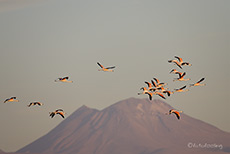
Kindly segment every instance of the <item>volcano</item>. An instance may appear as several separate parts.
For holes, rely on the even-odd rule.
[[[170,153],[203,154],[226,154],[230,152],[230,133],[221,130],[209,124],[181,113],[181,119],[179,120],[173,115],[164,114],[173,108],[170,105],[160,100],[155,100],[151,101],[147,99],[130,98],[116,103],[102,110],[93,109],[86,106],[83,106],[78,109],[56,127],[48,133],[30,144],[17,151],[17,153],[29,153],[52,154],[166,154]]]

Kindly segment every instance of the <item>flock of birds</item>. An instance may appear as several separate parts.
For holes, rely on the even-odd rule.
[[[145,84],[147,84],[147,87],[142,87],[139,89],[143,91],[137,94],[139,95],[144,94],[148,95],[149,99],[152,100],[153,95],[157,95],[164,99],[166,99],[166,96],[169,96],[168,97],[177,92],[185,92],[190,90],[185,88],[188,86],[186,85],[183,86],[183,87],[172,90],[167,90],[169,89],[165,86],[169,84],[167,83],[161,82],[156,78],[154,77],[152,81],[150,82],[145,81]],[[177,66],[181,69],[183,69],[183,66],[191,66],[193,65],[188,62],[184,62],[182,58],[177,56],[174,56],[175,59],[169,60],[167,61],[170,63],[172,63]],[[188,78],[185,78],[186,72],[181,72],[175,69],[173,69],[168,73],[178,75],[178,78],[174,78],[173,81],[173,82],[178,81],[188,81],[192,79]],[[172,109],[165,115],[175,114],[178,120],[179,118],[180,120],[180,113],[183,111],[178,111],[174,109]],[[200,80],[195,83],[190,84],[189,87],[200,86],[205,86],[205,84],[200,83],[206,78],[201,78]]]
[[[50,117],[52,118],[57,114],[59,114],[62,118],[66,118],[64,117],[65,113],[62,109],[58,109],[52,112],[49,112]],[[9,97],[11,98],[7,98],[4,102],[4,103],[11,102],[19,102],[19,100],[15,97]],[[42,106],[43,104],[43,103],[36,101],[34,102],[32,102],[27,105],[29,107],[39,105],[37,106]]]
[[[65,111],[64,113],[63,109],[56,109],[55,111],[49,112],[50,117],[52,118],[56,115],[59,115],[63,118],[65,118]],[[69,80],[68,81],[69,77],[61,77],[53,81],[57,82],[61,82],[72,83],[74,82]],[[4,103],[11,102],[19,102],[19,100],[15,97],[9,97],[11,98],[7,98],[4,102]],[[44,104],[38,101],[35,101],[30,103],[27,105],[29,107],[39,105],[37,106],[41,106]]]
[[[187,86],[186,85],[173,91],[167,90],[169,89],[164,86],[168,85],[168,83],[160,82],[155,76],[151,82],[144,81],[147,85],[147,87],[142,87],[139,89],[143,91],[137,95],[146,94],[148,95],[150,100],[152,100],[153,95],[157,95],[164,99],[166,99],[166,93],[168,97],[177,92],[185,92],[189,90],[190,89],[186,89]],[[169,60],[168,61],[169,63],[173,63],[179,67],[181,69],[183,69],[183,66],[191,66],[191,64],[187,62],[184,62],[183,59],[177,56],[174,57],[177,59]],[[191,79],[187,78],[184,78],[186,74],[186,72],[180,72],[175,69],[174,68],[171,72],[170,70],[170,74],[177,74],[179,78],[176,78],[172,81],[187,81]],[[55,111],[49,112],[49,115],[52,119],[55,115],[59,115],[63,118],[65,118],[65,111],[64,113],[63,109],[56,109]],[[100,68],[98,71],[110,72],[114,72],[114,70],[115,66],[109,67],[105,67],[101,64],[98,61],[97,63]],[[70,81],[68,76],[64,77],[60,77],[53,81],[57,82],[72,83],[74,82],[72,81]],[[167,114],[175,114],[178,119],[180,119],[180,113],[183,111],[178,111],[174,109],[171,109]],[[190,87],[197,86],[204,86],[205,84],[200,83],[206,78],[201,78],[198,82],[191,84],[190,83]],[[19,102],[19,100],[15,97],[10,97],[5,100],[4,103],[11,102]],[[34,102],[32,102],[27,105],[28,107],[35,106],[41,106],[44,104],[43,103],[36,101]]]
[[[65,114],[66,114],[63,109],[56,109],[55,111],[49,112],[49,115],[52,119],[55,115],[59,115],[63,118],[65,118]],[[96,63],[99,65],[100,69],[98,71],[110,72],[114,72],[114,70],[112,70],[116,67],[115,66],[111,67],[105,67],[98,62]],[[56,82],[71,83],[73,83],[73,81],[69,80],[69,77],[67,76],[65,77],[60,77],[54,80]],[[33,101],[35,102],[31,102],[26,106],[30,107],[35,106],[41,106],[44,104],[38,101]],[[4,102],[4,103],[13,102],[19,102],[19,100],[15,97],[9,97],[11,98],[7,98]]]
[[[65,111],[64,113],[63,109],[56,109],[55,111],[49,112],[50,117],[52,118],[56,115],[59,115],[63,118],[65,118]],[[69,79],[68,81],[69,77],[62,77],[57,79],[53,81],[58,82],[62,82],[73,83],[73,81],[69,81]],[[19,100],[15,97],[9,97],[11,98],[7,98],[4,102],[4,103],[11,102],[19,102]],[[32,102],[27,105],[29,107],[39,105],[37,106],[42,106],[43,104],[43,103],[36,101],[34,102]]]

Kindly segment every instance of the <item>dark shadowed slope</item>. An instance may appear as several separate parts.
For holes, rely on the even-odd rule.
[[[192,153],[209,154],[227,154],[230,150],[230,133],[224,132],[217,128],[211,125],[183,114],[181,120],[177,120],[174,115],[164,115],[172,107],[164,102],[159,100],[150,101],[147,99],[142,99],[130,98],[114,104],[100,111],[83,106],[77,110],[55,128],[47,134],[34,142],[17,151],[23,153],[47,153],[52,154],[56,153],[71,154],[154,154],[177,153],[184,153],[188,154]],[[194,145],[193,149],[188,147],[188,146]],[[219,147],[221,144],[223,148]]]

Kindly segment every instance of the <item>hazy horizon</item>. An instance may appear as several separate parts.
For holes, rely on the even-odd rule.
[[[228,67],[229,66],[230,32],[229,27],[230,1],[224,0],[217,1],[213,0],[194,1],[188,0],[184,1],[180,0],[171,1],[167,0],[160,1],[138,0],[114,0],[109,1],[101,0],[96,1],[88,0],[70,0],[66,1],[58,0],[44,0],[38,1],[20,0],[20,4],[15,0],[0,0],[0,33],[1,50],[0,62],[1,76],[0,87],[0,109],[1,113],[0,122],[1,126],[0,141],[0,149],[9,152],[15,151],[44,135],[64,120],[58,117],[51,119],[48,113],[58,108],[62,108],[67,113],[67,117],[82,105],[98,109],[106,108],[112,104],[130,97],[141,98],[148,98],[146,95],[138,96],[141,87],[146,86],[145,81],[150,81],[155,77],[163,82],[167,82],[170,90],[194,83],[203,77],[206,86],[200,87],[192,87],[187,93],[178,93],[168,97],[165,101],[176,109],[183,110],[186,114],[215,126],[230,133],[229,106],[230,108],[228,93],[229,79],[230,75]],[[178,76],[168,73],[174,68],[181,70],[173,64],[167,62],[175,56],[180,56],[186,61],[192,63],[192,67],[186,66],[182,69],[187,73],[185,77],[192,80],[183,82],[172,82]],[[113,72],[100,72],[97,61],[106,66],[116,66]],[[73,83],[58,83],[53,80],[65,76],[69,76]],[[5,99],[15,95],[20,102],[3,103]],[[41,101],[44,105],[40,107],[36,106],[28,108],[27,105],[33,101]],[[154,95],[154,99],[162,99],[159,97]]]

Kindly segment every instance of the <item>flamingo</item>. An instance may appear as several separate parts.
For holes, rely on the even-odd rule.
[[[184,75],[183,74],[183,73],[178,71],[175,69],[174,69],[170,71],[170,73],[177,74],[180,76]]]
[[[144,91],[142,93],[138,93],[138,95],[145,94],[149,92],[149,91],[146,87],[143,87],[139,89]]]
[[[180,71],[178,71],[175,69],[174,69],[169,72],[175,74],[179,72]]]
[[[69,81],[68,79],[69,79],[68,75],[67,77],[58,78],[58,79],[54,81],[57,82],[59,81],[62,82],[73,83],[73,81]]]
[[[160,83],[160,82],[157,78],[153,78],[156,82],[156,84],[154,84],[156,88],[164,87],[164,86],[168,84],[166,83]],[[152,82],[153,82],[153,81],[152,80]]]
[[[180,76],[182,76],[184,72],[183,73],[178,71],[174,73],[177,74]]]
[[[54,111],[49,113],[51,118],[52,118],[57,114],[59,114],[62,118],[66,118],[64,116],[65,114],[63,110],[62,109],[58,109]]]
[[[155,91],[156,90],[156,88],[154,88],[155,87],[155,84],[153,85],[150,82],[145,81],[146,84],[147,84],[148,88],[149,91]],[[154,86],[154,87],[153,87]]]
[[[171,91],[165,90],[167,91],[163,91],[163,93],[167,93],[168,97],[169,96],[175,92]]]
[[[15,98],[17,97],[9,97],[11,98],[7,98],[4,102],[4,103],[11,102],[18,102],[20,101]]]
[[[179,75],[179,78],[174,79],[173,81],[185,81],[192,80],[190,78],[184,79],[184,77],[186,74],[186,72],[183,73],[183,74],[179,72],[177,73],[175,73]]]
[[[38,102],[31,102],[28,106],[27,104],[28,107],[36,105],[40,105],[38,106],[44,105],[42,103]]]
[[[152,84],[156,89],[157,85],[153,80],[152,81],[151,79]]]
[[[192,66],[193,65],[187,62],[184,62],[182,58],[177,56],[173,56],[179,60],[179,64],[183,66],[184,65]]]
[[[148,95],[150,100],[152,100],[152,95],[154,94],[150,92],[146,92],[144,93]]]
[[[207,84],[201,84],[201,82],[206,78],[203,78],[201,79],[197,82],[193,84],[190,84],[190,87],[195,86],[205,86]]]
[[[180,118],[180,113],[182,113],[182,111],[179,111],[172,109],[168,111],[170,112],[165,114],[169,115],[173,113],[174,113],[179,121]]]
[[[102,68],[97,70],[99,71],[110,72],[114,72],[114,70],[112,70],[116,67],[114,66],[110,67],[106,67],[106,68],[98,62],[96,63]]]
[[[173,63],[177,65],[178,67],[182,69],[182,67],[180,63],[176,60],[168,60],[169,63]]]
[[[138,93],[138,95],[145,94],[147,94],[148,95],[150,100],[152,100],[152,95],[154,94],[150,92],[146,87],[141,87],[143,88],[139,89],[144,91],[142,93]]]
[[[175,92],[184,92],[189,91],[189,89],[185,89],[186,87],[186,85],[178,89],[175,89]]]
[[[168,97],[169,96],[175,92],[171,91],[166,90],[169,88],[160,87],[162,88],[158,88],[158,90],[162,93],[167,93]]]

